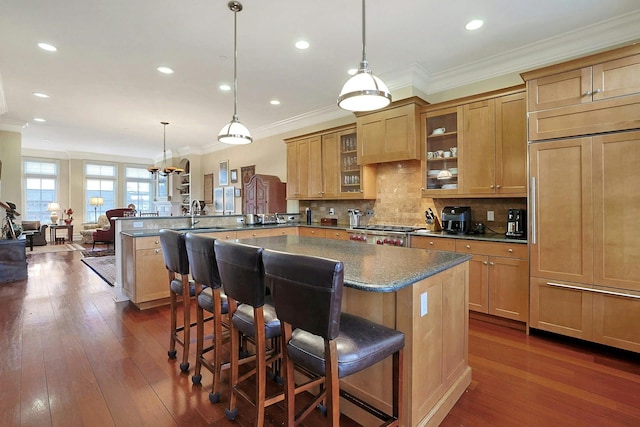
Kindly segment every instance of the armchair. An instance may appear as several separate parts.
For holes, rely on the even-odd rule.
[[[47,245],[46,234],[47,224],[41,225],[40,221],[22,221],[22,230],[26,232],[28,231],[32,236],[33,246],[42,246]]]
[[[129,208],[117,208],[115,209],[107,210],[105,214],[109,220],[110,228],[101,230],[96,230],[93,234],[93,249],[95,249],[95,243],[106,243],[108,247],[108,245],[114,242],[115,238],[115,221],[113,218],[128,216],[126,215],[133,211]]]

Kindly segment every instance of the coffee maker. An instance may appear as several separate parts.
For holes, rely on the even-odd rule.
[[[522,209],[515,209],[511,208],[508,210],[507,229],[504,237],[511,238],[526,238],[527,236],[526,223],[527,225],[526,214],[526,210]]]
[[[445,207],[442,212],[441,219],[442,217],[442,227],[445,232],[451,234],[468,234],[471,228],[471,207]]]

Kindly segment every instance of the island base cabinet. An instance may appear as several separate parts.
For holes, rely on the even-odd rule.
[[[599,343],[640,353],[640,327],[638,327],[638,319],[640,319],[640,295],[620,296],[616,295],[602,294],[597,292],[592,295],[593,301],[593,333],[594,341]]]
[[[122,251],[123,291],[134,305],[141,310],[167,304],[169,300],[168,274],[164,262],[163,255],[158,236],[134,238],[129,236],[122,236]]]
[[[403,373],[403,426],[438,426],[471,383],[471,370],[468,365],[468,262],[460,265],[401,289],[395,293],[370,293],[351,288],[344,288],[343,310],[389,326],[404,332],[405,338]],[[342,380],[341,387],[386,411],[391,411],[391,358]],[[379,420],[341,400],[341,411],[362,425],[368,426],[379,425]]]

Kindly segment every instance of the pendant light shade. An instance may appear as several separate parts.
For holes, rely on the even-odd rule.
[[[365,18],[365,0],[362,0],[362,37],[363,41],[362,50],[362,59],[358,72],[345,83],[338,98],[338,106],[343,109],[356,112],[371,111],[386,107],[391,102],[392,98],[388,88],[378,77],[374,76],[370,68],[366,59]]]
[[[237,114],[237,13],[242,11],[243,7],[241,3],[237,1],[230,1],[228,4],[229,9],[234,13],[234,112],[232,120],[222,128],[218,135],[218,141],[227,144],[238,145],[249,144],[253,140],[247,127],[244,126],[239,120]]]

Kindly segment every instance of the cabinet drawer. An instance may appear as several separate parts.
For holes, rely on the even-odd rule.
[[[299,236],[312,237],[318,237],[325,238],[326,236],[326,230],[321,228],[300,227],[298,231],[299,235]]]
[[[460,253],[477,254],[510,258],[528,259],[528,249],[526,244],[516,243],[501,243],[471,240],[455,240],[455,251]]]
[[[345,230],[325,230],[325,237],[327,238],[339,240],[349,240],[349,233]]]
[[[160,249],[161,247],[160,240],[160,236],[151,236],[147,237],[141,237],[135,238],[135,246],[136,250],[147,249]]]
[[[455,243],[453,239],[441,238],[426,236],[411,236],[411,248],[420,248],[436,250],[445,251],[449,251],[453,252],[455,249]]]

